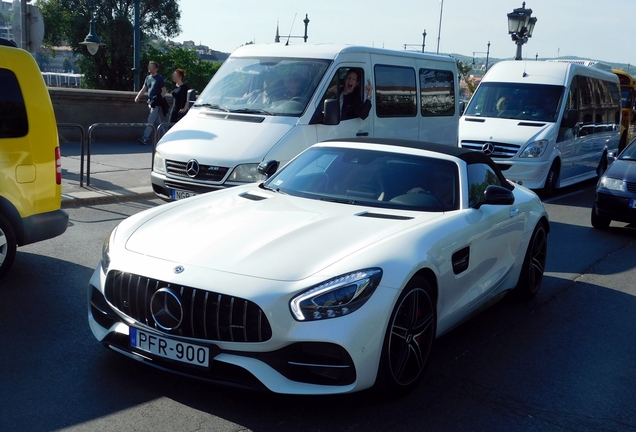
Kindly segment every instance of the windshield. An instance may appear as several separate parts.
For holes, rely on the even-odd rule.
[[[480,84],[466,111],[466,115],[485,117],[494,117],[510,119],[549,122],[556,122],[561,99],[565,88],[561,86],[534,84],[506,83],[488,82]]]
[[[636,139],[633,139],[623,151],[620,155],[619,158],[621,160],[632,160],[632,161],[636,160]]]
[[[219,70],[197,100],[195,106],[204,106],[208,108],[229,112],[290,116],[301,116],[330,64],[330,60],[301,59],[293,58],[234,58],[230,57]]]
[[[457,165],[452,162],[433,158],[361,149],[313,147],[308,150],[295,159],[265,183],[263,187],[287,194],[311,199],[335,202],[345,204],[396,209],[440,212],[459,209],[459,185]]]

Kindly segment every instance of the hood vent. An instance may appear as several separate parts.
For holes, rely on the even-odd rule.
[[[233,114],[222,113],[202,112],[199,115],[199,117],[211,117],[223,120],[238,121],[245,122],[258,123],[262,123],[265,118],[260,116],[237,115]]]
[[[249,192],[245,192],[241,194],[239,194],[240,197],[254,201],[259,201],[264,200],[269,198],[262,196],[253,194]]]
[[[468,117],[464,117],[465,121],[474,122],[479,122],[484,123],[485,121],[485,119],[481,118]]]
[[[545,126],[545,123],[541,123],[525,122],[520,122],[519,121],[518,126],[526,126],[537,127],[541,127]]]
[[[366,213],[362,213],[355,215],[360,217],[377,218],[381,219],[398,220],[408,220],[415,219],[412,217],[398,215],[386,214],[379,213],[365,212]]]

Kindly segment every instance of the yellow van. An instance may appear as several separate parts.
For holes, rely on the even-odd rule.
[[[39,69],[33,57],[27,51],[16,48],[12,42],[0,39],[0,277],[6,273],[14,260],[17,247],[55,237],[65,232],[68,225],[68,216],[61,208],[61,159],[55,117],[50,98]]]

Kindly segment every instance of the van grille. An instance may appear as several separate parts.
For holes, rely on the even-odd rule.
[[[166,168],[169,175],[186,178],[192,178],[197,180],[212,181],[218,182],[224,178],[229,169],[228,167],[223,167],[204,165],[199,165],[199,171],[193,178],[187,174],[187,162],[183,162],[171,160],[166,160]]]
[[[259,306],[252,302],[241,298],[169,283],[121,271],[109,271],[105,287],[105,297],[111,305],[122,313],[137,321],[167,334],[213,341],[236,342],[261,342],[269,340],[273,334],[267,318]],[[154,321],[151,310],[151,300],[156,291],[163,288],[167,289],[179,298],[183,313],[181,324],[172,330],[161,329]]]
[[[492,144],[494,147],[493,153],[489,155],[493,158],[511,158],[515,156],[520,149],[520,145],[502,143],[483,141],[461,141],[461,147],[472,150],[480,151],[484,152],[484,145],[488,143]]]

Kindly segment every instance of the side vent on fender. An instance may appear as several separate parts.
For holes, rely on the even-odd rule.
[[[470,248],[468,246],[456,252],[452,256],[452,264],[454,273],[457,275],[467,270],[469,266],[469,260]]]
[[[241,194],[239,194],[240,197],[251,200],[255,201],[259,201],[264,200],[269,198],[262,196],[250,193],[251,192],[245,192]]]

